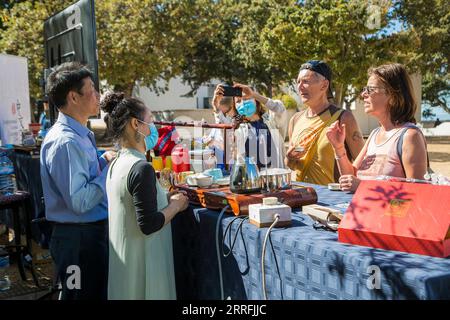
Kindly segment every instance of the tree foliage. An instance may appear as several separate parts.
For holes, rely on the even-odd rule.
[[[429,119],[434,117],[437,115],[429,108],[427,108],[422,111],[422,117],[425,119]]]
[[[163,89],[157,86],[157,79],[167,80],[181,73],[181,68],[184,56],[190,52],[197,41],[198,34],[202,31],[207,31],[208,27],[205,23],[203,1],[192,1],[188,0],[174,1],[132,0],[112,0],[108,1],[98,1],[96,6],[98,27],[99,69],[102,78],[106,79],[109,84],[131,93],[132,88],[136,81],[157,91]]]
[[[450,113],[450,107],[447,102],[450,101],[450,71],[449,67],[450,61],[450,3],[446,0],[424,0],[406,1],[395,1],[395,8],[399,18],[407,26],[411,40],[412,38],[410,49],[412,53],[411,62],[422,74],[422,99],[432,107],[438,106]]]
[[[156,90],[161,89],[156,84],[158,79],[168,79],[181,72],[183,57],[190,51],[197,39],[196,35],[207,28],[205,20],[198,15],[203,16],[203,1],[183,0],[178,1],[130,0],[110,0],[108,1],[96,1],[97,42],[99,55],[99,69],[100,79],[106,80],[109,85],[131,94],[132,87],[137,80],[144,85],[152,87]],[[10,18],[5,23],[6,30],[0,32],[0,52],[23,56],[28,58],[31,95],[38,98],[41,94],[41,89],[39,84],[45,64],[43,30],[44,20],[73,3],[73,0],[58,0],[36,1],[29,0],[18,3],[8,12]],[[6,13],[5,8],[0,13]]]
[[[37,98],[42,96],[42,90],[40,86],[40,82],[45,65],[43,31],[43,24],[44,20],[54,13],[63,9],[73,2],[69,0],[61,1],[24,1],[15,3],[13,7],[9,9],[3,9],[0,13],[0,15],[8,15],[8,19],[4,23],[5,30],[0,30],[0,52],[21,56],[28,58],[29,79],[30,87],[30,96]]]
[[[157,91],[166,89],[158,86],[160,79],[166,80],[179,75],[192,87],[191,95],[201,85],[215,79],[230,82],[236,81],[250,84],[269,95],[278,94],[277,86],[289,84],[296,78],[300,65],[309,59],[322,59],[330,64],[334,72],[333,83],[337,104],[346,106],[358,96],[359,89],[367,82],[367,71],[369,67],[391,62],[405,63],[411,72],[420,71],[423,76],[423,100],[433,106],[440,106],[449,111],[447,104],[449,93],[450,15],[448,0],[304,0],[162,0],[106,0],[96,2],[97,35],[99,55],[99,76],[112,86],[130,93],[136,81]],[[73,1],[48,0],[42,1],[14,1],[14,6],[6,8],[4,0],[0,8],[0,16],[7,14],[9,19],[3,21],[0,30],[0,51],[27,57],[29,62],[31,93],[35,98],[40,95],[39,81],[44,67],[43,23],[46,18],[70,5]]]
[[[291,1],[291,5],[282,8],[270,18],[263,32],[263,46],[264,50],[278,68],[285,70],[289,75],[289,79],[296,79],[300,65],[311,59],[325,60],[333,70],[333,84],[337,104],[342,105],[346,102],[350,103],[357,95],[359,90],[348,91],[352,88],[358,89],[367,81],[367,69],[393,56],[390,50],[392,39],[379,31],[389,25],[388,6],[380,6],[377,12],[378,25],[373,26],[368,24],[367,20],[370,16],[363,1],[351,1],[337,0],[335,1],[306,1],[300,5],[297,1]],[[346,96],[350,99],[345,101]]]

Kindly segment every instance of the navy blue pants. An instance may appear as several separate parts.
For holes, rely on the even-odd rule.
[[[55,224],[50,243],[50,252],[54,261],[57,275],[62,287],[62,300],[107,300],[108,266],[108,227],[107,220],[103,220],[105,221],[92,224]]]

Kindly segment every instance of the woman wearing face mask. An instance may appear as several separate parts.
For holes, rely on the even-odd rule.
[[[109,266],[108,299],[176,299],[172,246],[172,239],[170,221],[175,215],[188,207],[188,198],[180,193],[166,193],[161,187],[155,175],[155,169],[146,161],[145,153],[154,147],[158,139],[158,132],[153,122],[152,114],[139,99],[125,98],[123,93],[110,93],[101,101],[101,109],[108,113],[107,118],[108,127],[121,147],[116,158],[109,168],[106,185],[109,209]]]
[[[276,119],[285,113],[286,109],[283,103],[279,100],[273,100],[263,96],[252,90],[249,86],[237,83],[234,86],[242,89],[243,97],[234,97],[237,112],[249,126],[240,126],[236,133],[236,137],[243,137],[245,140],[245,153],[247,157],[254,157],[258,168],[284,168],[284,155],[285,151],[284,144],[284,139],[277,128]],[[267,107],[267,112],[263,106]]]

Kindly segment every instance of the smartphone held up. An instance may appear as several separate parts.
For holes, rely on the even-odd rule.
[[[221,86],[223,89],[223,96],[236,96],[241,97],[242,95],[242,89],[240,88],[227,85],[221,85]]]

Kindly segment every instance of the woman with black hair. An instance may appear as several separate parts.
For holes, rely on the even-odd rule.
[[[107,177],[106,186],[109,203],[109,266],[108,299],[176,299],[171,230],[170,221],[175,215],[188,207],[188,198],[180,193],[166,193],[159,184],[152,166],[146,161],[145,154],[154,147],[158,139],[158,133],[151,113],[139,99],[125,98],[123,93],[108,93],[101,103],[101,109],[108,113],[106,118],[109,129],[120,146],[117,157],[111,164]]]

